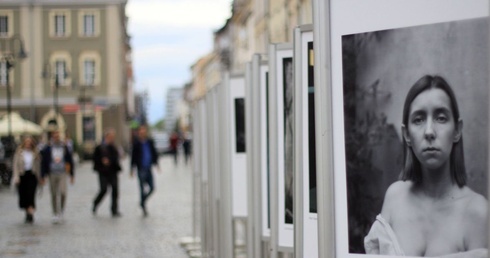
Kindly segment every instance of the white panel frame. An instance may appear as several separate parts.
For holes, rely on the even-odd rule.
[[[310,213],[309,172],[309,155],[315,155],[317,153],[309,154],[309,111],[308,107],[309,101],[308,68],[309,68],[308,57],[309,56],[308,43],[313,41],[313,29],[312,25],[304,25],[294,29],[294,34],[295,94],[294,98],[295,106],[295,191],[294,207],[295,229],[295,257],[318,257],[318,228],[317,213]]]
[[[265,242],[269,240],[271,232],[269,219],[270,215],[270,198],[269,173],[268,156],[270,155],[267,150],[270,144],[268,136],[268,111],[267,113],[268,107],[267,106],[268,102],[267,98],[268,82],[269,66],[267,61],[262,61],[259,65],[258,77],[259,83],[259,88],[257,96],[259,100],[259,119],[258,123],[260,131],[257,138],[259,139],[259,150],[260,154],[259,156],[260,168],[259,167],[260,176],[259,174],[261,190],[260,194],[261,196],[261,203],[260,207],[261,213],[261,226],[262,238]]]
[[[464,2],[455,0],[441,0],[425,1],[421,0],[405,1],[381,0],[367,0],[362,2],[351,0],[313,0],[313,10],[315,53],[315,84],[317,88],[315,99],[316,103],[316,117],[317,155],[323,159],[317,159],[317,169],[319,240],[319,251],[320,257],[364,257],[391,257],[385,256],[349,254],[347,236],[347,211],[345,181],[345,158],[343,123],[342,72],[342,61],[341,36],[351,34],[452,21],[484,17],[488,16],[489,10],[488,1],[482,0],[469,0]]]
[[[232,175],[231,173],[232,185],[232,214],[233,218],[246,218],[248,214],[247,199],[247,156],[246,152],[242,153],[237,153],[236,146],[235,105],[234,99],[239,98],[245,98],[245,80],[243,75],[231,75],[229,83],[229,110],[231,110],[229,117],[229,125],[231,129],[230,141],[231,147],[231,167]]]
[[[246,235],[247,257],[253,257],[256,249],[255,234],[255,221],[259,218],[256,216],[257,212],[256,200],[255,196],[257,191],[256,190],[254,170],[254,165],[255,161],[254,157],[255,151],[254,127],[254,119],[257,115],[253,112],[254,106],[254,89],[252,76],[252,63],[248,61],[245,65],[245,74],[244,78],[245,82],[245,121],[246,135],[247,171],[246,175],[248,184],[247,185],[247,208],[248,212],[247,221],[247,233]]]
[[[231,178],[231,142],[228,140],[231,133],[229,125],[230,110],[229,109],[229,102],[230,78],[229,73],[225,72],[222,79],[222,84],[218,86],[218,104],[220,135],[221,139],[225,139],[220,142],[220,146],[223,151],[220,155],[220,160],[221,172],[220,183],[222,200],[220,207],[222,215],[222,225],[221,232],[222,236],[221,243],[221,252],[224,257],[233,257],[233,243],[232,216],[231,205],[232,201]]]
[[[283,252],[292,253],[294,245],[294,224],[285,224],[285,218],[284,169],[284,131],[283,126],[284,122],[283,113],[283,64],[282,62],[284,58],[293,58],[293,53],[292,44],[278,44],[273,57],[271,53],[270,59],[274,59],[273,64],[269,66],[269,71],[274,71],[274,73],[269,73],[270,91],[269,97],[270,111],[270,129],[271,145],[270,163],[274,163],[275,169],[271,166],[270,180],[271,202],[271,209],[275,210],[275,214],[271,211],[271,231],[275,229],[272,228],[272,216],[276,220],[277,226],[277,250]]]

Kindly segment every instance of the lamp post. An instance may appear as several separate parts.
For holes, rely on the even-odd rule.
[[[59,108],[58,101],[58,95],[59,87],[61,82],[60,81],[61,78],[66,79],[67,77],[67,73],[65,69],[62,70],[64,71],[56,71],[56,70],[53,72],[49,63],[50,62],[46,62],[43,69],[42,74],[42,78],[47,79],[55,77],[54,78],[53,101],[53,109],[56,117],[58,114],[58,106]]]
[[[0,69],[1,71],[2,79],[1,83],[6,86],[7,96],[7,108],[8,130],[8,139],[10,145],[13,141],[12,140],[12,127],[11,114],[12,110],[11,103],[11,92],[9,76],[10,69],[14,67],[17,60],[21,61],[26,58],[27,58],[27,54],[24,49],[24,43],[19,35],[14,35],[13,37],[1,41],[2,46],[2,54],[0,58],[2,62]],[[17,42],[19,46],[19,51],[15,54],[15,46]]]

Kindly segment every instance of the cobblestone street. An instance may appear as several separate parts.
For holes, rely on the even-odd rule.
[[[139,193],[137,176],[130,178],[128,169],[129,159],[123,161],[125,167],[119,176],[120,188],[119,206],[122,214],[122,218],[112,218],[110,211],[110,188],[98,210],[97,215],[93,216],[91,211],[92,201],[98,190],[98,178],[91,168],[91,161],[78,165],[75,184],[69,186],[64,224],[51,224],[51,207],[49,185],[45,185],[41,195],[37,197],[37,208],[34,225],[24,224],[24,212],[19,209],[17,196],[12,188],[0,187],[0,257],[111,257],[167,257],[178,258],[187,256],[179,244],[179,240],[192,234],[191,209],[192,211],[191,165],[184,166],[182,162],[176,167],[170,157],[160,158],[161,174],[155,173],[155,191],[147,203],[149,215],[145,219],[139,206]]]

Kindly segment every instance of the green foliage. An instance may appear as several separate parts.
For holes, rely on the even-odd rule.
[[[152,128],[158,130],[164,130],[165,128],[165,120],[163,119],[158,120],[155,124],[153,124]]]

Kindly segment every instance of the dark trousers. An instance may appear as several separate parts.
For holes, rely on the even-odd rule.
[[[24,175],[20,176],[20,182],[18,186],[19,200],[19,207],[25,209],[27,209],[31,207],[34,208],[36,207],[35,202],[35,195],[37,187],[38,181],[37,177],[30,171],[26,171]]]
[[[102,200],[106,193],[109,184],[112,189],[112,197],[111,210],[113,214],[117,213],[118,211],[118,177],[117,173],[103,173],[99,172],[99,178],[100,188],[99,192],[94,201],[94,208],[96,208]]]
[[[145,205],[147,199],[152,193],[154,189],[153,176],[151,170],[151,168],[141,168],[138,170],[138,174],[140,189],[140,206],[143,208],[147,207]],[[145,190],[145,186],[148,186],[148,191]]]

